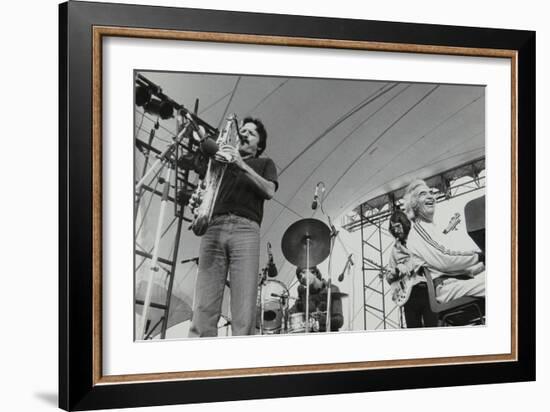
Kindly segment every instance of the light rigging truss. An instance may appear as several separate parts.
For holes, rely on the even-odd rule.
[[[173,287],[182,232],[183,222],[192,222],[192,215],[187,205],[188,201],[196,186],[200,173],[196,166],[199,155],[200,136],[195,133],[199,125],[207,135],[215,135],[218,131],[198,117],[198,98],[192,113],[163,93],[162,89],[141,74],[137,74],[135,80],[135,107],[136,119],[135,142],[136,152],[143,156],[143,166],[135,180],[135,227],[134,268],[136,276],[142,265],[147,264],[149,274],[144,298],[135,300],[136,308],[141,307],[142,323],[136,335],[136,339],[150,339],[159,333],[161,339],[165,339],[171,307]],[[154,246],[146,250],[138,241],[140,231],[147,218],[157,226]],[[160,270],[165,271],[166,287],[163,298],[159,301],[152,301],[153,277]],[[160,240],[167,234],[173,236],[171,251],[168,256],[160,256]],[[162,314],[153,325],[148,315],[151,309],[161,310]],[[152,213],[150,207],[155,197],[161,202],[157,213]],[[174,118],[174,112],[176,119],[175,131],[161,124]],[[167,226],[164,222],[164,216],[172,210],[172,217]],[[143,126],[144,120],[151,128]],[[157,146],[166,145],[162,150]],[[175,222],[176,228],[172,230]]]

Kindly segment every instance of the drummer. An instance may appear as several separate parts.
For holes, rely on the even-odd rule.
[[[307,276],[306,269],[297,267],[296,271],[296,275],[300,283],[298,287],[298,299],[294,305],[290,310],[290,314],[300,312],[305,313],[306,309],[306,290],[307,278],[309,278],[309,308],[310,318],[315,318],[318,322],[318,328],[314,327],[310,331],[326,332],[326,320],[327,298],[327,281],[323,279],[318,267],[311,267],[309,270],[309,276]],[[337,331],[342,327],[344,320],[342,310],[342,303],[340,295],[331,295],[331,331]],[[331,284],[331,294],[338,294],[340,291],[337,286]]]

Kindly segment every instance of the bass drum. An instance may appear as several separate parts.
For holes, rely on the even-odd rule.
[[[288,290],[284,284],[277,280],[267,280],[264,285],[259,291],[263,297],[263,314],[262,311],[262,303],[260,293],[258,293],[258,298],[256,312],[256,324],[257,334],[260,334],[262,317],[263,317],[263,334],[276,334],[285,333],[286,329],[286,304],[289,294]]]

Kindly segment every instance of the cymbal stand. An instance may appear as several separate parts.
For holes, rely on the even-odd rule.
[[[283,309],[283,312],[281,332],[282,334],[286,334],[288,330],[288,323],[289,301],[290,297],[287,293],[283,293],[281,297],[279,298]]]
[[[336,229],[331,220],[330,216],[326,214],[323,207],[325,190],[324,187],[325,186],[323,182],[319,182],[318,185],[322,185],[322,190],[319,203],[322,214],[326,216],[329,226],[331,230],[330,236],[329,255],[328,270],[327,279],[327,302],[326,306],[327,310],[326,319],[325,326],[326,324],[326,332],[331,332],[331,313],[332,271],[332,258],[335,241],[339,233]]]
[[[221,314],[220,317],[225,320],[225,324],[221,326],[218,326],[218,329],[225,329],[225,336],[229,336],[229,329],[232,323],[231,318],[228,317],[228,316]]]

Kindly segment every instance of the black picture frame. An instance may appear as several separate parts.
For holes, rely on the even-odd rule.
[[[281,15],[99,3],[72,2],[59,5],[59,126],[59,240],[59,406],[66,410],[83,410],[300,396],[525,381],[535,380],[535,75],[535,32],[525,31]],[[94,249],[97,234],[94,230],[93,127],[93,30],[96,26],[222,33],[315,39],[323,39],[396,44],[513,51],[516,55],[517,125],[517,235],[515,247],[522,245],[517,257],[517,360],[433,366],[422,366],[327,372],[316,372],[154,382],[130,382],[104,385],[97,382],[97,354],[94,350],[94,320],[98,309],[94,302],[93,261],[101,258],[100,250]]]

